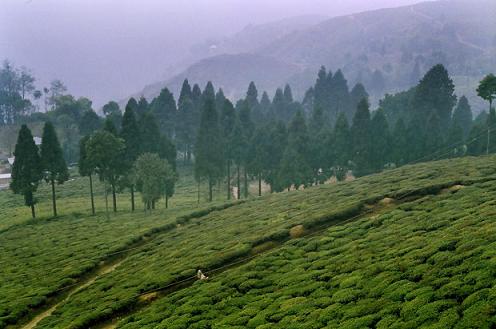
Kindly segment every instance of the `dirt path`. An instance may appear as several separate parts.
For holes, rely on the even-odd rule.
[[[28,323],[20,328],[24,329],[32,329],[36,327],[38,323],[49,316],[62,304],[68,301],[73,295],[86,288],[95,282],[98,278],[112,272],[125,260],[121,259],[121,260],[111,263],[102,266],[95,274],[79,284],[70,290],[67,294],[65,298],[52,306],[50,308],[39,314]]]

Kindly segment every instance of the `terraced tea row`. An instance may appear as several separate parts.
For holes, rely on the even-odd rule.
[[[138,294],[159,288],[193,275],[198,268],[206,270],[221,266],[250,253],[258,246],[268,241],[285,239],[293,226],[302,225],[307,229],[327,223],[337,222],[361,211],[366,204],[375,202],[386,197],[398,198],[412,193],[421,194],[437,193],[441,188],[459,183],[466,184],[491,179],[496,170],[494,156],[484,158],[468,158],[410,166],[367,177],[351,182],[315,187],[306,190],[267,196],[219,212],[215,212],[165,233],[151,243],[146,248],[125,260],[114,272],[97,280],[93,285],[76,294],[50,317],[40,323],[40,327],[51,328],[84,328],[112,317],[116,314],[133,308],[139,303]]]
[[[323,235],[313,238],[304,238],[287,242],[284,247],[260,257],[244,266],[231,270],[155,301],[151,306],[122,320],[118,327],[123,329],[152,328],[184,329],[189,328],[285,328],[454,328],[489,328],[496,325],[496,182],[492,181],[449,191],[442,195],[425,197],[415,201],[405,203],[383,214],[362,219],[346,225],[332,227]]]

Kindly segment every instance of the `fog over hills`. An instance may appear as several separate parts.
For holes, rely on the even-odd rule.
[[[154,97],[162,87],[167,86],[176,94],[183,78],[203,85],[210,79],[228,95],[234,98],[241,96],[252,79],[259,84],[259,89],[271,92],[287,82],[291,82],[297,95],[301,96],[315,78],[315,73],[322,64],[332,70],[343,69],[350,86],[357,82],[363,82],[376,99],[386,92],[393,92],[413,86],[431,66],[441,63],[447,66],[455,81],[460,95],[466,94],[479,110],[482,104],[473,91],[478,80],[496,66],[496,3],[490,0],[465,1],[461,0],[448,1],[428,2],[410,6],[366,12],[329,19],[302,29],[292,31],[281,37],[275,37],[272,42],[256,45],[252,49],[239,47],[247,53],[227,56],[220,55],[198,62],[170,80],[149,86],[141,93],[147,97]],[[225,52],[231,52],[232,46],[224,45]],[[264,35],[264,25],[258,28],[258,33]],[[240,34],[232,40],[243,40],[244,34]]]
[[[2,0],[0,6],[0,49],[1,59],[9,58],[16,66],[25,66],[31,69],[38,80],[38,88],[45,86],[55,77],[64,81],[73,95],[91,97],[97,108],[111,99],[121,99],[153,82],[166,80],[180,72],[207,54],[201,52],[201,45],[208,40],[225,40],[241,31],[256,31],[256,26],[291,17],[337,16],[365,10],[396,6],[418,2],[418,0],[338,0],[334,1],[322,0],[189,0],[185,1],[135,0],[101,0],[97,1],[77,0],[62,1],[56,0]],[[251,40],[248,44],[239,44],[236,49],[230,49],[219,44],[223,52],[242,52],[252,49]],[[299,28],[308,23],[296,18],[295,26]],[[266,44],[266,39],[255,40],[254,46]],[[279,36],[277,30],[270,37]],[[286,22],[295,22],[291,19]]]

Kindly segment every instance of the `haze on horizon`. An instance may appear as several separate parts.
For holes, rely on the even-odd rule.
[[[0,7],[0,60],[8,59],[17,66],[25,66],[33,71],[38,89],[47,86],[52,79],[61,79],[75,96],[84,96],[90,98],[97,109],[107,101],[121,99],[151,83],[163,80],[174,67],[188,58],[190,47],[211,38],[218,38],[232,35],[250,24],[260,24],[300,15],[337,16],[375,9],[413,4],[418,0],[308,0],[203,0],[174,1],[144,0],[140,1],[95,0],[91,1],[75,0],[2,0]]]

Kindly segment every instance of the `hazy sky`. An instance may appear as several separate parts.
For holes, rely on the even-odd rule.
[[[38,80],[38,87],[46,86],[51,79],[58,78],[65,82],[70,92],[78,96],[86,96],[93,100],[97,108],[110,99],[121,99],[133,92],[141,90],[145,85],[162,79],[173,65],[187,56],[189,47],[211,37],[218,37],[233,34],[248,24],[258,24],[296,15],[318,15],[335,16],[372,9],[416,3],[419,0],[0,0],[0,59],[8,58],[17,66],[23,65],[31,69]]]

